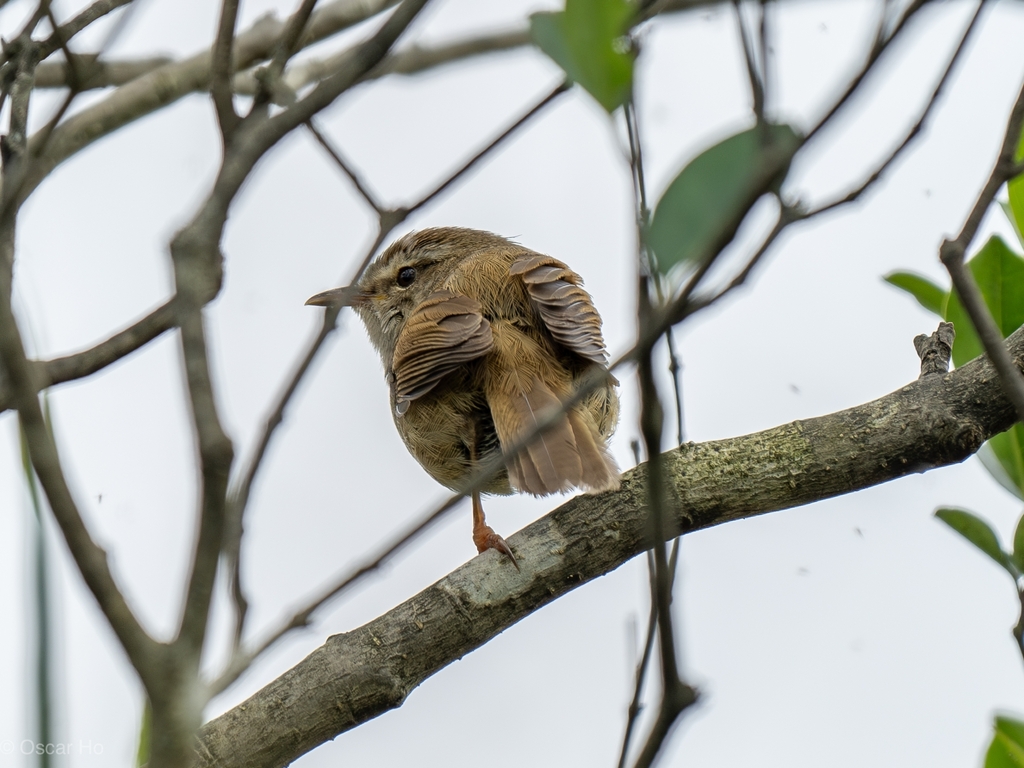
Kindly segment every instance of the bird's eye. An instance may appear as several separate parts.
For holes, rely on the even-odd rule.
[[[397,280],[397,284],[401,287],[405,288],[410,286],[414,282],[416,275],[416,269],[413,267],[405,267],[398,271]]]

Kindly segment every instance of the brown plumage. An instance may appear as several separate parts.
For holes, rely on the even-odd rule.
[[[457,228],[438,228],[412,233],[396,241],[368,268],[351,299],[384,363],[395,423],[410,452],[436,481],[458,490],[479,463],[523,439],[573,395],[587,369],[607,364],[600,318],[579,276],[563,263],[486,232]],[[485,493],[506,494],[516,491],[545,495],[574,488],[597,492],[618,488],[618,470],[606,447],[617,420],[618,401],[611,375],[606,383],[583,398],[546,431],[505,462],[505,469],[484,488]],[[474,494],[474,540],[481,551],[492,546],[512,556],[505,542],[485,525],[478,494]],[[317,294],[306,303],[329,306],[352,294],[347,288]]]

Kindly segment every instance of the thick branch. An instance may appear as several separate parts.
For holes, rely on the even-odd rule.
[[[202,728],[196,766],[283,766],[327,740],[399,705],[418,684],[534,611],[581,584],[605,574],[649,548],[645,465],[625,474],[621,491],[595,496],[578,496],[514,536],[510,542],[519,556],[522,573],[500,567],[496,553],[484,553],[408,601],[359,629],[333,637],[306,659],[245,702]],[[844,494],[913,473],[962,461],[978,449],[983,441],[1013,424],[1014,414],[988,361],[981,358],[947,375],[928,376],[878,400],[836,414],[800,421],[748,436],[701,444],[688,444],[664,455],[670,536]],[[1018,367],[1024,362],[1024,329],[1007,340]]]

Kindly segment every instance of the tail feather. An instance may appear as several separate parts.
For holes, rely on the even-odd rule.
[[[587,423],[578,411],[572,409],[568,414],[568,420],[573,432],[581,460],[582,476],[580,486],[594,492],[600,492],[618,489],[620,484],[618,467],[604,446],[604,442]]]
[[[538,495],[546,495],[576,487],[594,491],[618,488],[618,470],[613,461],[599,445],[601,441],[578,412],[572,409],[553,425],[507,461],[510,483],[517,490]],[[493,393],[489,397],[496,430],[502,447],[507,449],[529,434],[561,407],[560,399],[538,376],[528,384],[528,391]]]

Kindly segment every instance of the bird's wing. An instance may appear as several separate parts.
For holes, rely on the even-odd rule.
[[[539,311],[545,325],[556,340],[581,356],[601,365],[607,365],[607,356],[601,330],[601,319],[588,293],[581,287],[582,279],[562,262],[552,257],[531,253],[517,259],[510,267],[510,274],[521,276],[533,302]]]
[[[398,338],[393,359],[394,382],[397,412],[401,415],[411,401],[425,395],[445,376],[461,365],[485,354],[493,344],[490,324],[482,315],[480,302],[472,298],[443,290],[432,293],[412,312]]]

